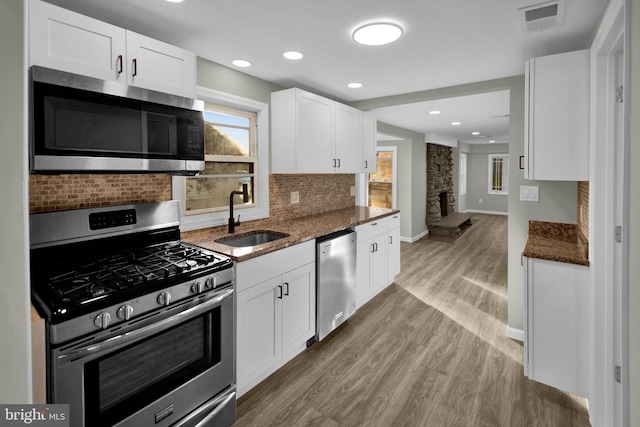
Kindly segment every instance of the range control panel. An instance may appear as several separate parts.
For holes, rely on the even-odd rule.
[[[134,224],[137,222],[136,213],[136,209],[124,209],[126,210],[109,211],[107,212],[93,213],[89,215],[89,225],[91,230],[95,230],[115,227]]]

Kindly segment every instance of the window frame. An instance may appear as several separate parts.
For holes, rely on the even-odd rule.
[[[493,195],[508,195],[509,189],[509,154],[488,154],[488,194]],[[493,180],[493,169],[494,159],[503,159],[502,184],[503,190],[494,190],[492,182]]]
[[[467,153],[461,152],[459,154],[459,195],[461,196],[467,194]]]
[[[257,161],[254,172],[254,204],[246,207],[234,205],[234,210],[236,214],[240,213],[242,222],[266,218],[269,217],[269,110],[268,104],[215,90],[197,86],[197,98],[213,104],[256,113],[256,140],[255,145]],[[187,214],[185,207],[185,185],[187,177],[173,176],[172,181],[172,199],[180,201],[180,231],[190,231],[224,225],[228,224],[229,209],[197,214],[191,213]]]

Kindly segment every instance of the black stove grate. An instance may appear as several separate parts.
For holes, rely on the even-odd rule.
[[[70,263],[64,262],[53,276],[49,278],[48,286],[64,303],[75,304],[86,303],[106,296],[128,288],[169,279],[205,267],[213,265],[219,260],[212,252],[206,252],[196,247],[186,245],[181,242],[172,242],[157,245],[139,248],[113,254],[87,262]]]

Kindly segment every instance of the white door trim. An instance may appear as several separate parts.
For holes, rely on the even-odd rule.
[[[626,359],[626,333],[627,317],[626,306],[620,303],[626,294],[627,284],[625,275],[627,262],[626,238],[622,243],[615,242],[615,226],[623,226],[622,236],[626,235],[627,224],[628,176],[628,165],[620,164],[624,151],[628,149],[628,120],[621,120],[619,105],[616,101],[617,74],[621,66],[616,57],[628,50],[628,37],[625,33],[625,0],[611,0],[591,47],[592,62],[590,156],[590,261],[590,288],[591,310],[590,318],[591,388],[589,403],[591,422],[593,426],[628,426],[628,365]],[[622,366],[622,383],[615,381],[615,366]],[[626,62],[623,66],[625,79],[629,79]],[[623,104],[622,114],[626,117],[628,108]],[[622,174],[617,173],[621,165],[626,171]],[[628,84],[624,83],[624,88],[628,93]]]

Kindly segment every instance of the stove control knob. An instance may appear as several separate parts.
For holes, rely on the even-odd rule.
[[[94,319],[94,325],[99,328],[104,329],[106,329],[111,321],[111,315],[107,312],[100,312]]]
[[[205,288],[208,288],[212,289],[216,287],[216,276],[212,276],[207,279],[205,284]]]
[[[168,292],[162,292],[158,295],[157,300],[158,304],[162,305],[163,306],[167,306],[170,304],[171,298],[171,294]]]
[[[123,320],[128,320],[130,319],[132,315],[134,310],[132,306],[127,304],[120,307],[117,312],[117,317]]]
[[[193,283],[191,287],[191,292],[195,294],[199,294],[203,292],[205,287],[205,285],[203,282],[197,281]]]

